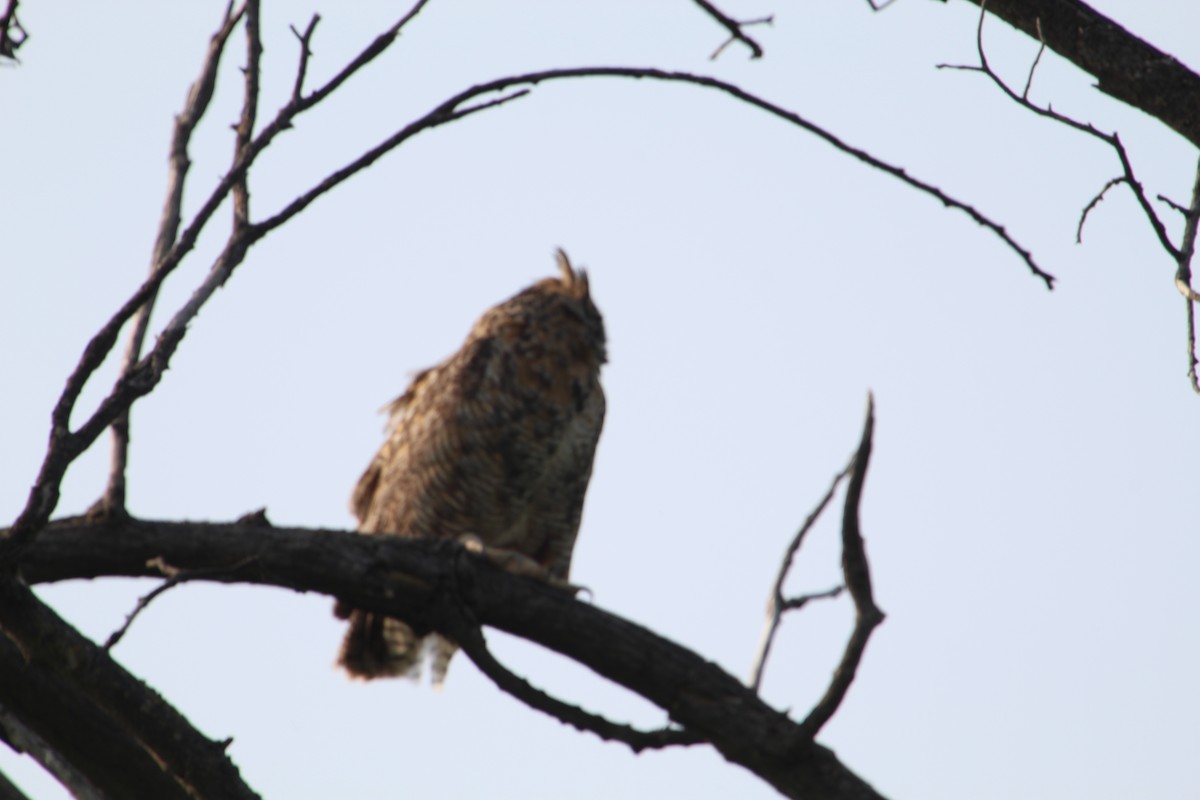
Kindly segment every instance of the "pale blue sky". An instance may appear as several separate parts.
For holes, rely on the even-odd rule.
[[[528,98],[415,139],[262,243],[194,323],[160,389],[135,408],[130,510],[147,518],[230,520],[264,505],[277,525],[351,527],[346,497],[383,435],[377,409],[403,389],[409,375],[452,352],[482,310],[552,271],[556,245],[587,266],[610,336],[609,409],[572,574],[601,604],[746,675],[758,639],[767,592],[785,544],[855,446],[868,388],[877,396],[877,442],[862,515],[879,603],[887,613],[845,704],[820,738],[888,798],[954,799],[1200,797],[1200,724],[1196,477],[1200,472],[1200,402],[1185,380],[1183,303],[1172,285],[1173,270],[1127,191],[1110,192],[1075,245],[1079,211],[1119,167],[1106,147],[1019,109],[979,75],[934,70],[937,62],[972,63],[977,10],[963,1],[900,0],[880,15],[861,2],[722,3],[736,17],[776,13],[775,27],[755,29],[768,57],[751,63],[737,45],[709,63],[723,32],[689,2],[432,2],[387,55],[277,142],[251,184],[258,217],[457,90],[513,71],[577,65],[657,66],[713,74],[781,104],[993,216],[1060,279],[1050,293],[996,237],[941,204],[851,160],[801,130],[705,89],[608,80],[541,86]],[[262,589],[192,586],[163,595],[114,651],[120,661],[159,689],[210,737],[234,737],[231,755],[263,798],[510,797],[775,797],[769,786],[705,748],[635,755],[519,706],[459,658],[441,694],[400,681],[352,684],[331,667],[341,632],[327,599]],[[224,3],[50,4],[21,4],[30,39],[20,68],[0,71],[5,162],[0,221],[5,267],[0,273],[0,518],[15,517],[39,465],[52,403],[88,337],[144,277],[162,199],[169,131]],[[1149,192],[1187,201],[1197,152],[1160,124],[1095,92],[1089,77],[1050,54],[1039,70],[1032,97],[1121,135]],[[408,6],[398,3],[266,2],[263,118],[290,92],[297,27],[321,10],[311,80],[327,77]],[[802,712],[820,695],[849,629],[849,607],[839,600],[786,622],[763,686],[769,702]],[[656,726],[664,715],[561,659],[494,634],[498,654],[535,683],[618,718]],[[194,209],[227,163],[244,55],[240,39],[224,62],[224,82],[194,146],[188,209]],[[1135,3],[1092,4],[1196,69],[1200,8],[1185,0]],[[114,580],[41,588],[38,593],[92,636],[104,638],[152,583]],[[836,580],[835,513],[807,546],[793,588],[822,589]],[[993,64],[1020,86],[1037,46],[994,20],[985,32]],[[101,491],[108,441],[69,472],[59,513],[80,513]],[[159,301],[172,310],[193,288],[224,234],[225,214]],[[33,763],[0,750],[0,768],[39,800],[65,796]],[[110,364],[85,395],[94,403],[114,371]]]

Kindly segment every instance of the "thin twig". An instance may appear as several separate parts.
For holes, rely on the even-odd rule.
[[[1160,193],[1156,195],[1156,199],[1184,216],[1186,221],[1187,216],[1191,213],[1190,209],[1182,205]]]
[[[1039,49],[1032,63],[1029,71],[1024,89],[1021,96],[1023,100],[1027,100],[1032,84],[1036,70],[1047,47],[1042,34],[1040,18],[1035,21],[1037,36],[1040,43]]]
[[[1119,176],[1108,181],[1104,186],[1083,209],[1077,226],[1076,237],[1076,243],[1082,243],[1082,230],[1091,211],[1101,202],[1108,191],[1115,186],[1127,182],[1126,176]]]
[[[876,2],[876,0],[867,0],[868,3],[872,10],[876,12],[882,11],[892,4],[896,0],[883,0],[883,2]]]
[[[301,102],[304,83],[307,73],[308,62],[312,55],[311,42],[315,29],[321,18],[319,14],[314,14],[302,35],[294,26],[290,26],[291,31],[295,34],[300,44],[300,55],[292,95],[292,101],[297,104]]]
[[[8,0],[6,10],[0,17],[0,58],[7,58],[18,62],[16,51],[29,39],[28,33],[19,22],[16,13],[20,0]],[[19,33],[19,38],[13,35]]]
[[[49,743],[18,716],[0,705],[0,735],[14,751],[28,755],[35,760],[65,788],[69,790],[74,800],[107,800],[91,781],[66,757]],[[13,786],[11,790],[3,785],[7,781],[0,781],[0,800],[31,800]]]
[[[871,633],[884,619],[884,614],[874,602],[870,573],[860,526],[859,509],[872,447],[874,423],[874,408],[873,397],[869,395],[867,413],[861,441],[853,463],[844,504],[842,532],[842,567],[846,586],[854,602],[856,611],[856,623],[832,680],[824,696],[813,708],[800,726],[807,736],[814,738],[833,715],[841,704],[855,676]]]
[[[1045,109],[1030,102],[1026,96],[1017,94],[991,67],[987,59],[983,38],[984,21],[986,17],[986,0],[981,0],[980,18],[977,29],[977,49],[980,65],[961,65],[937,64],[938,69],[950,69],[983,73],[1014,102],[1040,116],[1048,118],[1093,137],[1109,145],[1116,154],[1121,165],[1124,181],[1130,187],[1163,248],[1170,254],[1173,260],[1178,261],[1180,251],[1171,241],[1164,225],[1155,212],[1142,185],[1136,177],[1127,153],[1117,133],[1108,134],[1099,130],[1089,123],[1084,123],[1054,111],[1048,104]]]
[[[788,609],[788,602],[783,593],[784,583],[790,571],[795,557],[808,533],[831,501],[842,480],[848,475],[850,467],[848,466],[835,476],[828,490],[804,521],[787,548],[776,577],[769,600],[763,634],[753,663],[749,685],[755,692],[760,689],[763,675],[773,642],[784,612]]]
[[[764,52],[760,45],[753,39],[746,35],[743,28],[750,25],[773,23],[773,16],[769,16],[744,22],[740,22],[727,15],[707,0],[692,0],[697,5],[729,32],[729,39],[716,49],[710,56],[710,60],[715,60],[726,47],[734,41],[739,41],[750,49],[752,59],[758,59],[762,57]]]
[[[254,557],[248,557],[229,567],[216,567],[204,569],[180,570],[169,565],[161,558],[154,559],[147,564],[162,573],[167,578],[157,588],[139,598],[134,608],[127,616],[123,624],[108,637],[102,649],[109,652],[122,639],[138,616],[158,597],[175,586],[194,580],[211,578],[218,575],[233,574],[254,561]]]
[[[1191,206],[1185,215],[1186,220],[1182,238],[1175,279],[1176,285],[1186,301],[1188,379],[1195,393],[1200,394],[1200,379],[1197,374],[1197,365],[1195,323],[1195,304],[1200,300],[1200,296],[1192,286],[1192,275],[1191,262],[1195,252],[1197,235],[1200,228],[1200,164],[1198,164],[1192,195]]]
[[[845,585],[838,585],[827,590],[816,592],[808,593],[794,597],[784,599],[781,605],[782,611],[787,611],[800,610],[810,602],[815,600],[832,599],[838,598],[845,589]]]
[[[244,71],[243,107],[239,121],[235,129],[234,164],[246,160],[255,126],[259,97],[260,62],[263,50],[260,33],[260,0],[246,0],[246,25],[247,61]],[[239,235],[249,224],[250,210],[249,171],[242,171],[232,186],[234,236]]]
[[[50,440],[43,462],[22,512],[0,542],[0,574],[15,570],[16,554],[27,546],[45,525],[57,504],[61,482],[68,466],[137,400],[155,387],[185,331],[185,322],[195,316],[196,306],[187,314],[174,316],[175,326],[161,335],[154,349],[124,372],[108,395],[79,430],[71,431],[70,419],[85,384],[110,353],[123,326],[154,298],[160,286],[190,252],[209,221],[259,155],[281,131],[291,128],[294,117],[309,109],[379,55],[428,1],[420,0],[400,20],[364,50],[322,89],[300,102],[287,104],[250,144],[208,196],[190,222],[154,266],[146,280],[89,341],[52,411]],[[210,273],[207,284],[197,291],[204,300],[226,279],[259,235],[248,227],[232,236]],[[215,84],[215,67],[210,71],[206,64],[199,79],[193,86],[185,109],[206,106]],[[224,23],[213,40],[222,47],[245,8],[234,11],[230,2]],[[169,200],[163,216],[170,213]]]
[[[151,275],[160,268],[167,254],[175,244],[180,224],[185,182],[191,163],[188,151],[193,132],[206,112],[214,92],[221,57],[229,37],[246,10],[245,5],[235,12],[231,1],[225,10],[221,26],[211,38],[199,76],[190,88],[182,111],[176,116],[171,143],[166,195],[151,260]],[[129,411],[120,414],[112,424],[112,440],[108,483],[102,498],[92,512],[104,515],[122,515],[126,513],[126,475],[130,433]],[[157,294],[155,289],[137,311],[122,360],[120,375],[125,377],[131,374],[140,357]]]

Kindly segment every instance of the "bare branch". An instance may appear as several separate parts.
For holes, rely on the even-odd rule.
[[[501,105],[529,94],[531,90],[524,89],[487,101],[463,108],[449,107],[449,101],[423,117],[407,126],[349,163],[331,174],[295,199],[273,216],[254,224],[253,228],[257,237],[261,237],[282,225],[307,208],[311,203],[337,186],[370,166],[404,142],[421,132],[458,120],[475,113]]]
[[[265,230],[274,228],[306,206],[318,196],[370,164],[408,138],[476,111],[515,98],[518,94],[507,96],[496,103],[464,108],[459,107],[473,98],[522,85],[535,86],[544,82],[591,77],[617,77],[689,84],[716,90],[769,113],[809,132],[856,159],[890,175],[938,200],[947,207],[962,211],[978,224],[990,230],[1019,255],[1031,272],[1052,289],[1054,277],[1040,269],[1029,251],[1020,246],[1004,228],[971,206],[948,195],[936,187],[911,176],[902,168],[886,163],[865,151],[850,145],[823,128],[792,112],[729,83],[707,76],[648,68],[606,67],[578,67],[543,71],[511,76],[476,85],[457,94],[343,168],[334,173],[275,216],[258,224]]]
[[[314,105],[389,46],[404,25],[413,18],[428,0],[420,0],[398,23],[378,38],[321,90],[298,104],[288,103],[262,132],[242,149],[229,172],[218,183],[184,231],[151,270],[151,275],[88,343],[52,412],[50,443],[24,509],[0,541],[0,573],[13,570],[14,555],[29,544],[49,519],[57,504],[62,479],[67,467],[136,401],[154,388],[198,309],[240,264],[250,246],[263,234],[248,225],[234,231],[205,282],[162,332],[154,349],[119,377],[117,384],[79,431],[70,431],[70,418],[85,383],[110,353],[123,326],[156,295],[160,285],[190,251],[213,214],[249,170],[257,156],[283,130],[290,128],[295,116]],[[206,106],[215,84],[215,64],[211,71],[206,68],[192,90],[187,108]],[[233,12],[232,2],[226,11],[226,21],[209,48],[220,51],[245,8]],[[117,489],[123,491],[124,464],[115,462],[121,475]]]
[[[1043,36],[1042,38],[1040,19],[1036,23],[1037,34],[1040,46],[1038,51],[1031,65],[1025,86],[1021,96],[1023,99],[1027,99],[1030,91],[1036,70],[1046,49],[1046,45]]]
[[[11,782],[3,772],[0,772],[0,800],[31,800],[16,785]],[[91,800],[93,799],[77,792],[74,793],[77,800]],[[0,719],[0,731],[3,727],[3,721]],[[4,711],[0,708],[0,716]]]
[[[726,47],[736,41],[741,42],[750,49],[752,59],[762,58],[764,52],[760,45],[753,39],[746,35],[743,29],[749,26],[761,24],[773,25],[773,16],[769,16],[740,22],[727,15],[707,0],[692,0],[697,5],[729,32],[729,38],[711,54],[710,60],[716,60]]]
[[[873,397],[869,396],[867,414],[861,441],[853,463],[844,504],[842,532],[842,566],[846,586],[854,602],[856,610],[855,627],[848,641],[841,661],[825,694],[800,725],[807,735],[815,737],[840,706],[854,678],[872,631],[884,620],[884,613],[875,605],[869,568],[860,527],[859,508],[872,447],[874,420]]]
[[[1127,181],[1126,176],[1119,176],[1108,181],[1104,186],[1083,209],[1077,226],[1076,239],[1077,243],[1082,243],[1082,230],[1091,211],[1101,202],[1108,191],[1112,188]]]
[[[675,727],[643,732],[629,725],[619,724],[553,697],[532,685],[503,666],[491,653],[479,625],[460,618],[448,632],[451,637],[478,668],[499,688],[525,704],[581,731],[590,732],[605,740],[624,742],[636,753],[649,749],[658,749],[670,746],[701,744],[704,740],[689,732]]]
[[[427,4],[428,0],[419,0],[400,19],[378,37],[336,75],[314,92],[296,103],[292,112],[286,115],[289,119],[319,103],[347,80],[390,47],[406,25],[414,19]],[[280,110],[280,116],[285,116],[284,112],[288,107]],[[310,23],[310,27],[316,23]]]
[[[191,163],[188,150],[193,132],[205,114],[214,92],[221,57],[229,37],[245,12],[245,6],[234,11],[232,3],[226,9],[221,26],[212,37],[199,76],[190,88],[182,111],[176,116],[170,151],[166,196],[151,260],[151,276],[158,269],[175,243],[180,224],[184,187]],[[93,511],[103,515],[118,515],[126,513],[126,472],[129,442],[129,414],[127,409],[112,422],[112,445],[110,471],[106,491]],[[121,365],[121,376],[129,376],[139,360],[157,295],[157,287],[138,309]]]
[[[800,610],[810,602],[815,600],[832,599],[837,599],[845,589],[845,585],[839,585],[823,591],[808,593],[785,599],[781,606],[783,611]]]
[[[246,19],[247,63],[244,69],[243,111],[236,128],[233,164],[247,161],[257,115],[262,47],[260,32],[260,0],[246,0]],[[249,224],[249,173],[245,170],[240,172],[232,187],[234,228],[235,237]]]
[[[1121,165],[1124,181],[1131,189],[1162,246],[1174,260],[1178,260],[1179,252],[1171,241],[1164,226],[1151,205],[1142,185],[1135,175],[1127,153],[1117,133],[1108,134],[1099,130],[1089,123],[1083,123],[1055,111],[1049,106],[1042,108],[1029,101],[1027,96],[1018,94],[993,70],[988,62],[983,40],[983,30],[987,7],[987,0],[982,0],[980,17],[977,29],[977,51],[980,61],[979,66],[938,64],[938,68],[982,72],[1014,102],[1038,115],[1058,122],[1099,140],[1110,146],[1116,154]],[[1042,55],[1040,50],[1034,66]]]
[[[798,724],[765,704],[752,690],[708,660],[636,624],[606,612],[544,582],[511,574],[451,541],[361,535],[348,532],[125,520],[106,525],[98,537],[95,526],[67,519],[51,525],[22,555],[21,574],[31,583],[92,575],[154,575],[146,562],[158,556],[180,569],[218,568],[254,556],[254,564],[213,576],[207,580],[277,586],[339,597],[355,607],[403,618],[430,630],[450,631],[464,612],[478,624],[502,630],[558,652],[663,708],[674,722],[710,742],[726,759],[747,767],[788,797],[819,797],[831,800],[878,800],[880,795],[841,764],[832,752],[802,735]],[[6,621],[7,605],[0,596],[0,622]]]
[[[1189,208],[1182,205],[1160,193],[1156,195],[1156,199],[1181,214],[1186,218],[1191,213]]]
[[[294,26],[290,26],[291,31],[295,34],[300,44],[300,55],[292,95],[292,103],[297,104],[301,103],[304,84],[309,60],[312,55],[311,42],[315,29],[321,18],[319,14],[314,14],[302,35]]]
[[[176,586],[215,574],[224,574],[235,571],[251,563],[253,559],[246,559],[232,566],[203,570],[179,570],[172,567],[160,558],[150,560],[147,565],[157,569],[167,578],[164,582],[147,594],[139,598],[134,608],[127,616],[123,624],[110,635],[103,646],[104,651],[110,651],[123,637],[139,614],[147,608],[157,597]]]
[[[1185,215],[1186,220],[1182,238],[1175,279],[1176,286],[1184,297],[1187,305],[1186,319],[1187,323],[1188,377],[1194,391],[1200,395],[1200,379],[1197,375],[1197,365],[1195,323],[1195,305],[1200,300],[1200,296],[1192,286],[1192,275],[1191,262],[1195,252],[1197,235],[1200,228],[1200,164],[1198,164],[1192,195],[1191,204]]]
[[[1200,77],[1177,59],[1134,35],[1081,0],[1056,0],[1052,2],[1030,2],[1026,0],[986,0],[988,12],[1028,35],[1046,43],[1049,48],[1096,78],[1096,87],[1102,92],[1158,119],[1200,148]],[[980,6],[982,0],[969,0]]]
[[[766,620],[763,635],[753,663],[749,685],[753,690],[758,691],[761,687],[762,678],[774,639],[784,612],[788,610],[788,600],[784,597],[783,588],[795,557],[808,533],[831,501],[839,485],[849,472],[849,466],[836,475],[826,493],[805,520],[787,548],[776,577],[768,604]],[[797,608],[804,604],[800,603]]]
[[[16,752],[26,754],[36,761],[61,784],[68,789],[76,800],[108,800],[64,755],[49,744],[16,715],[0,704],[0,738]],[[30,800],[26,796],[8,782],[6,778],[0,781],[0,800]],[[11,655],[11,644],[0,637],[0,670],[5,655]]]
[[[90,780],[118,781],[127,769],[131,773],[122,780],[133,787],[105,793],[124,798],[169,798],[195,796],[251,800],[258,797],[243,783],[221,744],[208,740],[192,727],[182,715],[54,613],[13,577],[0,576],[0,678],[0,703],[27,723],[53,724],[67,714],[84,714],[94,708],[94,725],[110,727],[115,733],[100,735],[99,728],[86,731],[90,734],[81,745],[78,732],[60,731],[57,736],[81,749],[73,764],[100,762],[84,772]],[[130,740],[136,750],[126,747],[108,767],[100,746]],[[62,714],[52,714],[42,707],[50,695],[58,695],[65,706]],[[35,702],[24,695],[46,682],[51,682]],[[155,783],[143,784],[143,779],[156,772],[160,777]],[[24,711],[18,710],[23,702],[36,703]],[[135,765],[142,764],[141,775],[133,772]],[[48,739],[49,730],[36,731]],[[62,749],[58,741],[50,741],[56,749]],[[135,751],[145,762],[135,760]]]

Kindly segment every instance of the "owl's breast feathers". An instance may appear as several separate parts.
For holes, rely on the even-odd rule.
[[[543,280],[486,312],[475,325],[463,346],[446,361],[417,375],[405,393],[390,405],[390,435],[356,487],[351,503],[364,532],[456,537],[469,533],[478,536],[485,545],[514,550],[537,560],[555,576],[565,579],[606,407],[598,373],[607,356],[603,321],[591,299],[586,273],[574,271],[560,254],[563,277]]]

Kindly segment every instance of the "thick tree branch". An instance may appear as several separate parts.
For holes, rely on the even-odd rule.
[[[548,695],[505,667],[495,658],[486,644],[482,629],[463,615],[446,631],[478,668],[499,688],[532,708],[539,710],[580,731],[591,732],[603,739],[624,742],[636,753],[646,749],[657,749],[674,745],[689,745],[703,743],[701,738],[681,729],[666,728],[650,731],[642,731],[625,724],[619,724]]]
[[[0,574],[13,568],[17,554],[35,538],[57,506],[61,482],[69,465],[93,443],[96,437],[128,411],[133,402],[153,390],[160,380],[192,317],[244,258],[247,251],[268,230],[249,225],[235,226],[224,249],[210,270],[209,275],[161,333],[154,348],[122,375],[107,396],[79,430],[71,431],[70,420],[83,387],[109,354],[123,326],[154,298],[160,285],[194,246],[202,230],[236,186],[241,186],[255,159],[279,133],[291,127],[293,118],[314,105],[384,51],[395,40],[401,28],[419,12],[427,0],[419,0],[404,17],[378,38],[315,95],[284,106],[258,136],[236,148],[234,163],[163,258],[153,266],[150,276],[90,340],[52,411],[50,438],[46,454],[24,509],[0,541]],[[192,90],[201,95],[212,92],[216,66],[209,71],[210,58]],[[229,11],[224,25],[214,37],[212,46],[220,50],[228,41],[228,31],[242,12]]]
[[[842,765],[831,751],[813,742],[793,720],[764,704],[751,689],[704,658],[640,626],[599,609],[539,581],[509,574],[485,559],[466,554],[457,543],[441,540],[413,540],[304,529],[268,529],[254,526],[114,521],[104,526],[103,535],[78,519],[52,524],[24,554],[19,567],[26,581],[37,582],[106,575],[146,576],[157,572],[147,564],[157,557],[182,570],[210,569],[212,581],[254,583],[329,594],[358,607],[403,617],[434,630],[451,630],[461,622],[464,607],[479,624],[501,629],[556,651],[656,703],[679,726],[711,742],[726,758],[754,772],[789,797],[857,800],[881,796]]]
[[[1184,297],[1186,305],[1188,375],[1193,391],[1200,395],[1200,378],[1197,374],[1195,307],[1200,298],[1192,284],[1192,275],[1191,262],[1195,254],[1196,240],[1200,223],[1200,164],[1198,164],[1190,206],[1185,215],[1185,225],[1177,265],[1176,286]]]
[[[1049,48],[1097,78],[1097,88],[1116,99],[1141,110],[1160,120],[1193,144],[1200,148],[1200,77],[1176,59],[1152,46],[1079,0],[986,0],[986,10],[1032,37],[1041,39]],[[982,0],[968,0],[980,6]]]
[[[983,34],[986,13],[981,12],[977,29],[977,51],[980,61],[979,66],[970,66],[938,64],[939,68],[955,69],[983,73],[1013,101],[1036,114],[1067,126],[1107,144],[1115,152],[1123,173],[1118,179],[1111,180],[1085,210],[1081,218],[1081,228],[1089,210],[1097,203],[1107,189],[1119,183],[1129,186],[1164,249],[1174,259],[1178,259],[1179,250],[1171,241],[1167,230],[1155,211],[1141,183],[1136,176],[1126,150],[1117,133],[1104,133],[1089,123],[1084,123],[1055,111],[1048,105],[1043,108],[1031,102],[1027,97],[1041,53],[1041,49],[1031,66],[1024,93],[1019,94],[1006,83],[990,66],[984,45]]]
[[[111,792],[113,797],[214,797],[247,800],[258,797],[244,784],[225,754],[223,744],[210,741],[197,732],[179,712],[117,664],[103,650],[77,632],[12,577],[0,576],[0,632],[9,648],[0,679],[0,703],[59,751],[80,748],[67,757],[97,785],[116,779],[109,771],[127,772],[144,777],[132,752],[136,750],[149,758],[162,777],[139,793]],[[123,734],[96,736],[105,743],[134,742],[136,746],[93,763],[101,749],[91,735],[77,741],[54,727],[98,711],[96,725],[112,724]],[[41,686],[47,694],[56,693],[66,705],[61,714],[50,714],[41,702],[29,703],[27,693],[36,693]],[[105,537],[92,537],[102,547]]]
[[[6,636],[0,634],[0,730],[15,747],[30,754],[78,798],[93,800],[124,798],[131,800],[188,800],[192,796],[161,767],[139,740],[95,704],[93,700],[39,660],[28,656]]]

